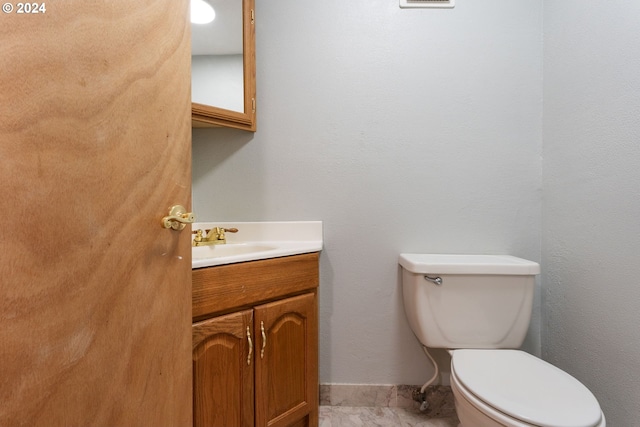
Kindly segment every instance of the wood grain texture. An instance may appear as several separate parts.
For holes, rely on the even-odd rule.
[[[318,342],[317,298],[316,293],[310,293],[255,307],[254,326],[256,332],[264,328],[266,339],[264,343],[264,355],[256,364],[256,427],[287,427],[301,420],[307,420],[309,426],[316,426],[318,422]]]
[[[193,324],[193,376],[194,380],[193,413],[195,427],[254,427],[254,373],[256,337],[253,331],[253,310],[246,310]],[[253,347],[249,350],[249,336]]]
[[[316,288],[319,284],[318,271],[318,252],[286,257],[198,269],[193,271],[193,316],[195,321],[206,318],[218,313],[228,312],[233,309],[252,306],[259,303],[280,297]]]
[[[172,204],[190,205],[190,44],[187,0],[113,0],[109,1],[49,0],[45,15],[3,14],[0,29],[0,181],[3,185],[0,203],[4,222],[0,239],[0,402],[0,425],[23,426],[118,425],[178,426],[191,424],[191,317],[189,228],[183,234],[162,229],[159,222]]]

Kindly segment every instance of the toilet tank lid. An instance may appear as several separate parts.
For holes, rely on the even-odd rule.
[[[399,264],[408,271],[421,274],[459,274],[510,275],[536,275],[540,273],[540,267],[538,263],[508,255],[468,255],[446,254],[426,254],[404,253],[399,256]]]

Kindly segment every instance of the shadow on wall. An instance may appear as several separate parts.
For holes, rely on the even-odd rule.
[[[330,259],[331,251],[326,250],[327,244],[331,245],[325,240],[323,250],[320,255],[320,274],[319,301],[319,319],[318,323],[319,327],[319,379],[332,378],[332,354],[331,325],[335,305],[334,302],[334,277],[335,275],[331,258]]]
[[[192,157],[193,164],[192,173],[192,178],[194,183],[200,180],[212,170],[229,158],[246,144],[250,142],[255,138],[253,133],[231,128],[192,128],[192,142],[193,146]]]
[[[256,220],[256,218],[243,218],[242,213],[247,211],[245,204],[260,205],[259,199],[262,169],[262,162],[260,158],[250,159],[251,169],[246,168],[247,161],[238,155],[254,138],[254,133],[230,128],[193,128],[192,133],[192,177],[193,209],[200,221],[207,220],[227,220],[231,221],[250,220]],[[243,172],[235,179],[222,181],[222,176],[236,176],[232,173],[224,172],[229,169]],[[243,194],[249,194],[253,197],[243,197]]]

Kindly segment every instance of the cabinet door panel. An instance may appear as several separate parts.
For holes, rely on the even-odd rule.
[[[248,310],[207,320],[193,325],[193,385],[194,427],[253,427],[253,406],[253,371],[254,361],[253,350],[250,354],[249,338],[246,332],[250,332],[251,345],[255,342],[252,329],[252,311]]]
[[[316,294],[307,294],[256,307],[254,325],[256,333],[262,335],[263,329],[265,340],[260,336],[256,362],[256,403],[256,426],[289,426],[306,418],[311,426],[317,424],[318,399],[317,360],[317,309]],[[260,354],[263,346],[264,354]]]

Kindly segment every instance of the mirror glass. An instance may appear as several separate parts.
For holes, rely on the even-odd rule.
[[[192,102],[242,113],[245,112],[243,48],[243,2],[239,0],[202,0],[211,5],[216,13],[213,21],[207,24],[200,24],[192,23]]]

